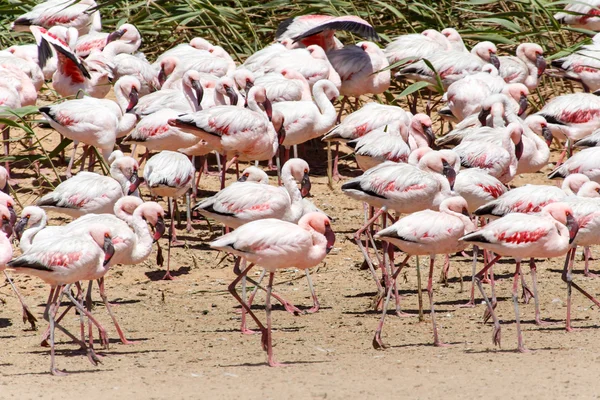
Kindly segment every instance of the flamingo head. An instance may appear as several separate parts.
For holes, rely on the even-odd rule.
[[[328,254],[334,246],[335,242],[335,234],[331,227],[331,222],[328,217],[324,214],[319,212],[312,212],[303,216],[298,223],[298,225],[306,229],[311,229],[325,236],[326,240],[326,253]]]
[[[27,206],[22,210],[20,219],[14,226],[14,232],[16,237],[20,240],[22,234],[27,227],[38,223],[46,218],[45,211],[39,207],[35,206]]]

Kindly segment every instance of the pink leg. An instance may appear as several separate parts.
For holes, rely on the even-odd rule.
[[[520,316],[518,304],[518,289],[520,270],[521,261],[517,258],[515,271],[513,279],[512,296],[515,313],[516,322],[518,339],[518,346],[517,350],[522,353],[530,351],[524,347],[521,329],[520,322]]]
[[[275,361],[273,356],[272,341],[272,329],[271,306],[271,294],[274,277],[274,273],[270,271],[269,276],[269,280],[267,288],[266,302],[265,305],[267,321],[267,346],[268,362],[269,366],[274,367],[280,367],[285,365]]]
[[[312,300],[313,298],[313,305],[314,306],[307,310],[306,309],[306,313],[315,313],[319,310],[320,306],[315,290],[313,284],[312,279],[311,277],[308,269],[306,269],[305,272],[308,284],[311,294]]]
[[[376,273],[372,262],[365,248],[362,243],[361,237],[362,233],[366,231],[377,219],[381,215],[386,211],[383,207],[382,209],[378,210],[372,218],[366,222],[364,226],[359,229],[354,235],[355,242],[356,242],[360,249],[368,266],[372,276],[376,284],[379,295],[382,296],[384,292],[383,288]]]
[[[483,287],[481,279],[486,271],[490,268],[502,257],[498,255],[488,263],[484,267],[484,268],[475,275],[475,282],[478,287],[483,298],[487,305],[487,307],[492,318],[494,323],[493,340],[493,344],[500,346],[501,338],[501,329],[499,321],[495,313],[491,303],[483,289]]]
[[[59,370],[55,367],[55,322],[54,318],[57,311],[58,304],[60,297],[61,291],[61,287],[52,287],[51,290],[48,303],[44,314],[44,318],[49,320],[50,328],[50,332],[51,362],[50,371],[52,375],[59,376],[63,376],[67,374],[63,371]]]
[[[225,155],[220,155],[221,159],[222,170],[221,171],[221,189],[224,189],[226,180],[226,176],[227,166],[226,168],[227,162],[227,156]]]
[[[13,291],[21,304],[22,308],[23,322],[25,323],[29,322],[32,330],[36,330],[36,324],[37,320],[31,312],[25,302],[23,298],[14,284],[12,280],[6,271],[3,272],[10,285]]]
[[[335,157],[333,163],[333,170],[332,177],[337,181],[343,180],[345,177],[340,174],[338,169],[339,155],[339,142],[336,142],[335,155]]]
[[[79,142],[77,141],[73,141],[73,148],[72,155],[69,161],[66,172],[66,177],[69,178],[72,176],[72,169],[74,162],[76,154],[76,150]]]
[[[529,301],[534,297],[533,293],[529,288],[527,284],[523,273],[521,273],[522,294],[522,297],[525,304],[529,304]]]
[[[530,271],[532,278],[533,293],[535,308],[535,319],[536,325],[541,326],[548,325],[549,323],[541,320],[540,313],[540,305],[539,296],[537,288],[537,268],[533,257],[530,260]]]
[[[110,303],[108,301],[105,291],[104,278],[98,279],[98,282],[100,295],[111,318],[112,319],[120,339],[122,343],[126,345],[135,344],[135,342],[127,340],[116,318],[116,317],[112,311]]]
[[[590,272],[589,269],[589,261],[591,257],[591,251],[589,247],[590,246],[585,246],[584,249],[584,257],[585,261],[584,274],[587,277],[593,277],[597,279],[598,275]]]
[[[478,251],[478,246],[474,245],[473,248],[472,274],[471,285],[470,299],[467,303],[457,306],[459,308],[470,308],[475,307],[474,297],[475,281],[476,270]],[[485,258],[484,261],[485,263]]]
[[[434,269],[435,259],[435,255],[430,255],[430,262],[428,282],[427,290],[428,292],[430,303],[430,309],[433,328],[434,342],[434,346],[443,347],[448,345],[439,340],[438,332],[436,323],[435,318],[434,304],[433,297],[433,291],[432,280]]]

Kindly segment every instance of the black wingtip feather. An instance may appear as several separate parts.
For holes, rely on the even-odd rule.
[[[288,28],[293,22],[295,18],[288,18],[279,24],[275,35],[276,40],[277,40],[286,32]]]
[[[352,21],[334,21],[320,25],[301,34],[292,38],[294,43],[305,38],[318,34],[326,30],[341,30],[350,32],[373,41],[379,41],[380,39],[374,28],[365,24]]]
[[[57,200],[52,198],[48,198],[44,199],[42,198],[35,204],[39,207],[50,206],[57,206],[58,202]]]
[[[52,57],[53,53],[52,52],[51,47],[48,41],[42,38],[41,42],[40,43],[37,48],[38,52],[38,62],[39,66],[43,69],[47,63],[47,60]]]
[[[462,240],[466,242],[489,243],[491,242],[482,234],[478,233],[474,233],[472,234],[466,235]]]
[[[487,204],[480,207],[476,210],[475,210],[473,214],[477,216],[487,216],[485,215],[502,216],[500,215],[494,214],[494,211],[496,207],[496,204],[492,203],[491,204]]]
[[[43,271],[53,271],[47,266],[38,262],[32,262],[26,259],[26,257],[19,257],[7,263],[7,266],[11,268],[26,268],[38,270]]]
[[[554,116],[541,113],[536,114],[539,115],[545,118],[547,122],[547,123],[552,124],[561,125],[565,125],[565,123],[559,120]]]
[[[550,179],[554,179],[565,178],[566,176],[566,174],[560,170],[562,169],[560,168],[558,168],[548,174],[548,178]]]
[[[370,190],[366,190],[362,188],[359,181],[351,181],[346,183],[341,186],[342,191],[347,190],[354,190],[362,192],[370,196],[385,199],[386,197],[381,195],[381,194],[374,192]]]

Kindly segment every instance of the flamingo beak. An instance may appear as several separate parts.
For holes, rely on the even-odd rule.
[[[285,128],[283,120],[280,128],[277,133],[278,135],[278,142],[281,146],[284,142],[286,137],[286,133]]]
[[[17,215],[12,204],[7,207],[8,208],[10,215],[9,223],[10,223],[11,228],[12,228],[17,220]]]
[[[106,44],[110,43],[121,38],[124,35],[125,31],[126,30],[117,30],[110,33],[107,38]]]
[[[491,53],[490,56],[490,63],[497,69],[501,68],[500,67],[500,61],[496,54],[495,53]]]
[[[547,64],[546,60],[545,59],[542,54],[538,54],[536,57],[536,66],[538,70],[538,75],[542,75],[546,68]]]
[[[247,81],[245,86],[245,90],[246,94],[248,93],[250,89],[254,86],[254,83],[250,81]]]
[[[450,189],[453,190],[454,185],[456,177],[456,172],[454,169],[447,161],[443,160],[442,162],[443,168],[442,174],[446,177],[450,185]]]
[[[574,240],[576,236],[579,229],[579,225],[577,221],[572,214],[573,213],[567,212],[566,215],[566,225],[569,230],[569,236],[570,238],[569,243],[571,244]]]
[[[157,242],[163,235],[165,231],[165,224],[164,220],[162,216],[159,216],[157,222],[155,226],[155,231],[153,235],[153,242]]]
[[[515,143],[515,156],[517,160],[521,160],[520,159],[523,153],[523,149],[524,149],[522,138],[516,145]]]
[[[464,215],[469,218],[470,218],[470,214],[467,208],[463,208],[461,212]]]
[[[519,102],[519,106],[520,106],[518,113],[518,116],[520,116],[527,110],[528,104],[527,97],[525,94],[521,94]]]
[[[134,87],[132,87],[131,92],[129,95],[129,103],[127,107],[126,112],[129,113],[137,104],[139,99],[139,95],[138,90]]]
[[[191,83],[193,89],[194,89],[197,99],[197,106],[200,107],[203,99],[204,91],[202,86],[200,82],[194,79]]]
[[[242,174],[242,175],[238,180],[238,182],[243,182],[247,181],[248,175],[244,174]]]
[[[165,82],[167,78],[167,76],[164,70],[164,68],[161,68],[157,78],[160,86],[162,87]]]
[[[28,223],[30,217],[29,216],[25,216],[20,219],[18,223],[14,226],[14,232],[16,237],[20,240],[23,232],[25,229]]]
[[[226,90],[225,89],[227,95],[230,100],[230,105],[237,105],[238,103],[238,95],[232,87],[227,87]]]
[[[130,185],[128,191],[128,195],[130,195],[136,191],[141,183],[143,182],[143,178],[140,178],[136,172],[131,176],[130,181]]]
[[[547,145],[550,146],[553,140],[553,136],[551,131],[549,127],[547,125],[542,127],[542,135],[545,140]]]
[[[13,233],[13,229],[11,224],[9,223],[3,223],[2,226],[1,230],[4,232],[7,238],[10,238]]]
[[[326,251],[327,255],[332,249],[335,243],[335,234],[332,229],[330,225],[328,223],[325,228],[325,233],[324,235],[327,241]]]
[[[426,126],[428,127],[424,127],[424,132],[426,136],[429,148],[430,147],[432,147],[435,141],[435,136],[433,130],[431,126]]]
[[[105,235],[103,250],[105,254],[103,265],[104,266],[106,266],[110,261],[114,254],[115,250],[110,237],[106,236]]]
[[[491,111],[491,109],[482,109],[479,114],[478,119],[482,126],[486,126],[487,122],[486,120],[487,120],[488,115],[490,115]]]
[[[269,121],[272,121],[272,105],[269,99],[268,98],[263,102],[263,106],[268,117]]]
[[[310,195],[311,186],[311,182],[309,177],[308,172],[305,172],[303,178],[301,182],[301,194],[303,198],[309,195]]]

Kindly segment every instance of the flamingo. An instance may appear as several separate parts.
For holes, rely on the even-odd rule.
[[[448,40],[445,35],[433,29],[428,29],[419,34],[412,34],[402,35],[396,38],[387,45],[384,52],[390,64],[394,64],[403,60],[409,60],[416,61],[422,59],[427,59],[433,54],[437,52],[451,50],[451,44]]]
[[[554,15],[554,17],[558,22],[580,28],[596,31],[600,30],[600,21],[598,9],[600,5],[600,1],[596,0],[577,0],[575,1],[567,1],[564,12],[560,12]]]
[[[309,14],[288,19],[279,24],[275,35],[277,41],[281,41],[285,39],[291,39],[296,46],[300,45],[307,47],[314,44],[318,45],[327,51],[341,47],[341,43],[334,36],[336,30],[348,31],[371,40],[380,40],[375,30],[368,22],[361,18],[356,16],[339,16],[337,17],[325,15]]]
[[[242,258],[250,263],[229,286],[229,291],[254,320],[261,331],[263,348],[268,352],[268,365],[274,367],[282,365],[275,361],[273,357],[271,331],[271,305],[270,300],[275,271],[292,266],[304,270],[318,265],[332,249],[335,242],[335,235],[331,227],[329,219],[321,213],[310,213],[299,219],[298,225],[288,222],[275,219],[267,219],[250,222],[208,244],[213,248],[231,253]],[[267,288],[266,306],[267,320],[266,327],[261,323],[246,303],[240,298],[235,289],[238,282],[245,277],[255,264],[264,267],[269,273],[269,282]]]
[[[600,183],[600,167],[599,162],[600,148],[593,147],[591,148],[583,149],[571,157],[551,172],[548,176],[550,179],[563,178],[575,173],[580,173],[586,175],[589,179]]]
[[[74,218],[90,213],[112,213],[116,202],[123,196],[136,192],[139,181],[137,173],[139,166],[136,160],[130,157],[125,156],[114,159],[110,167],[110,177],[84,171],[61,183],[52,192],[45,195],[37,202],[37,206],[56,212],[66,214]]]
[[[99,11],[94,9],[98,6],[94,0],[49,0],[41,3],[37,5],[30,11],[17,18],[11,25],[11,29],[17,32],[27,31],[30,26],[37,25],[46,28],[50,28],[56,25],[61,25],[74,28],[81,34],[86,33],[91,30],[101,30],[101,24]]]
[[[486,296],[481,283],[481,278],[485,272],[503,256],[515,258],[516,265],[513,282],[512,295],[516,318],[518,343],[517,350],[521,352],[527,352],[522,339],[518,306],[517,291],[521,260],[529,257],[534,285],[534,296],[537,300],[537,284],[534,258],[545,258],[562,256],[568,252],[578,230],[578,224],[570,207],[562,203],[554,203],[544,207],[540,214],[509,214],[488,224],[479,230],[464,236],[460,240],[464,242],[475,244],[481,247],[494,252],[498,255],[485,265],[483,269],[478,272],[475,278],[476,283],[483,297],[487,304],[488,310],[494,322],[493,343],[500,345],[501,326],[498,319],[494,312],[493,306]],[[540,318],[537,314],[536,320]]]
[[[75,153],[79,142],[99,148],[106,161],[113,150],[117,137],[125,136],[135,125],[137,121],[135,114],[128,112],[136,105],[140,84],[135,77],[121,77],[115,85],[115,95],[117,99],[117,103],[111,100],[101,99],[96,99],[92,97],[85,97],[81,99],[70,100],[51,106],[40,107],[39,111],[54,129],[64,136],[73,140],[74,144],[73,152],[67,168],[67,177],[71,177],[71,170],[75,157]]]
[[[499,72],[501,77],[508,83],[521,83],[526,85],[529,90],[533,90],[537,87],[539,78],[544,72],[546,68],[546,62],[543,56],[544,53],[542,47],[534,43],[520,43],[516,50],[516,56],[503,56],[499,57],[500,65]]]
[[[219,106],[189,114],[188,113],[168,122],[174,126],[179,128],[184,132],[188,132],[196,135],[222,154],[222,163],[225,167],[226,157],[233,156],[233,161],[242,160],[269,160],[276,154],[279,142],[283,141],[283,137],[278,138],[277,133],[270,121],[272,114],[271,104],[267,98],[265,89],[254,85],[248,95],[248,108],[240,108],[232,106]],[[226,168],[222,168],[221,188],[224,188]],[[259,103],[264,104],[265,112],[259,107]]]
[[[274,115],[278,114],[282,117],[283,125],[279,128],[285,131],[285,137],[282,144],[288,152],[290,147],[303,143],[311,139],[320,137],[334,126],[336,119],[336,111],[332,103],[340,94],[332,82],[326,80],[322,80],[313,85],[313,95],[315,100],[303,101],[286,101],[273,104],[272,109]]]
[[[61,326],[55,323],[55,317],[63,294],[66,294],[82,315],[86,316],[98,326],[97,322],[92,316],[71,294],[70,285],[79,281],[92,279],[97,276],[103,276],[107,270],[106,266],[111,259],[114,249],[109,230],[99,225],[90,225],[83,234],[59,236],[38,242],[25,254],[8,262],[7,267],[17,273],[31,275],[39,277],[51,286],[49,298],[43,317],[50,322],[50,337],[51,357],[50,372],[54,375],[65,375],[66,373],[56,368],[54,356],[55,350],[54,330],[56,326],[86,349],[85,343],[80,341]],[[90,344],[87,349],[90,360],[95,366],[99,360]],[[107,337],[103,337],[103,344],[108,345]]]
[[[7,70],[18,76],[14,76],[23,82],[20,83],[25,84],[22,77],[27,77],[31,82],[26,86],[33,85],[36,91],[39,91],[44,83],[44,75],[43,71],[38,64],[37,64],[31,59],[24,59],[12,54],[8,52],[0,52],[0,66]],[[28,87],[26,90],[30,90]]]
[[[308,101],[312,99],[312,96],[309,84],[302,74],[293,69],[287,69],[285,68],[278,72],[271,72],[255,78],[250,70],[244,69],[238,69],[234,75],[236,82],[240,88],[244,88],[247,92],[252,86],[256,85],[264,87],[267,92],[267,98],[273,103],[285,101]]]
[[[9,194],[10,189],[9,180],[10,176],[8,170],[0,165],[0,191],[6,194]]]
[[[551,61],[551,66],[557,69],[548,70],[547,73],[549,75],[579,82],[581,83],[585,92],[594,92],[600,89],[600,75],[599,73],[600,61],[598,60],[600,35],[595,35],[592,44],[582,46],[579,50],[568,55]]]
[[[409,139],[408,130],[405,125],[395,122],[372,131],[365,135],[357,139],[348,142],[347,145],[354,149],[357,163],[360,169],[365,171],[376,166],[386,161],[403,162],[407,162],[411,150],[408,143]]]
[[[38,49],[36,44],[25,44],[21,45],[14,45],[7,48],[6,51],[9,52],[15,56],[30,62],[38,67]],[[47,60],[46,64],[42,70],[44,80],[51,80],[53,75],[57,68],[57,56],[52,56]]]
[[[170,270],[170,253],[171,245],[177,241],[175,229],[174,227],[176,203],[177,198],[186,193],[187,207],[187,228],[188,232],[192,230],[191,223],[191,217],[189,209],[189,191],[192,187],[195,170],[194,166],[186,155],[177,152],[169,151],[163,151],[147,159],[144,169],[143,176],[152,196],[168,197],[168,205],[171,221],[169,233],[169,240],[167,270],[163,279],[169,280],[173,280]]]
[[[420,255],[429,255],[430,259],[429,268],[429,275],[427,289],[430,302],[434,341],[434,346],[442,346],[446,345],[439,339],[435,316],[432,280],[436,254],[449,254],[464,250],[468,243],[458,241],[461,237],[473,231],[475,227],[469,217],[466,200],[460,197],[451,197],[442,201],[439,207],[439,211],[425,210],[417,212],[398,220],[391,226],[381,230],[375,234],[375,238],[384,240],[394,245],[406,254],[406,258],[394,273],[392,279],[396,278],[411,256]],[[377,349],[383,349],[387,347],[381,340],[381,333],[392,290],[391,285],[387,291],[386,300],[383,307],[382,316],[373,340],[373,346]]]

